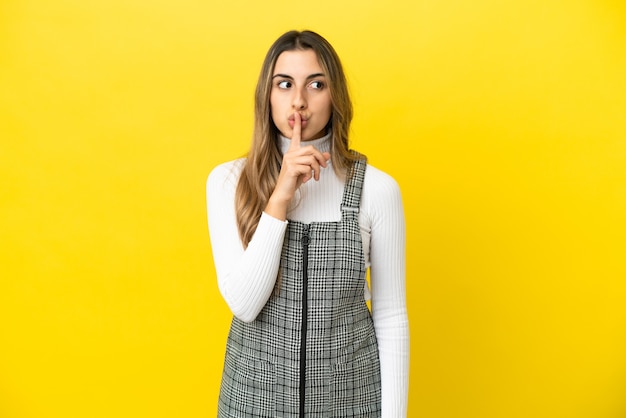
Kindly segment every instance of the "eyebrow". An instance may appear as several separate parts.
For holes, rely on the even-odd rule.
[[[281,78],[285,78],[293,80],[294,79],[292,76],[285,74],[277,74],[273,75],[272,79],[279,77]],[[307,80],[318,77],[325,77],[325,74],[323,73],[315,73],[310,75],[306,78]]]

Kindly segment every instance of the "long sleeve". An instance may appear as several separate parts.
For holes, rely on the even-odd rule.
[[[382,417],[406,417],[408,397],[409,353],[409,331],[406,304],[405,278],[406,274],[405,247],[406,235],[404,214],[399,186],[391,177],[372,167],[368,167],[362,201],[363,215],[370,218],[371,226],[370,237],[370,275],[372,290],[372,310],[380,357],[382,386]]]
[[[243,160],[218,165],[211,173],[207,181],[207,204],[209,228],[211,243],[220,292],[234,315],[246,322],[253,321],[266,303],[275,285],[287,223],[276,219],[263,213],[254,236],[245,251],[239,238],[236,222],[234,203],[235,191]]]

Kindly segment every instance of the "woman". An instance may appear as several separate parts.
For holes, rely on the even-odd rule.
[[[254,135],[248,157],[220,165],[211,172],[207,184],[209,228],[220,291],[234,315],[228,340],[218,408],[219,417],[306,417],[406,417],[409,343],[405,296],[405,226],[399,185],[389,176],[366,163],[365,157],[348,149],[348,134],[352,117],[352,107],[342,66],[332,46],[317,33],[291,31],[278,38],[267,53],[256,89]],[[366,267],[370,268],[372,314],[365,301],[371,296],[366,280]]]

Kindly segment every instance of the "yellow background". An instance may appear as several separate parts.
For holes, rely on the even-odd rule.
[[[204,184],[211,167],[245,153],[252,128],[252,94],[263,56],[273,40],[286,30],[311,28],[329,38],[344,61],[354,98],[353,146],[368,155],[372,164],[392,174],[401,185],[408,220],[408,294],[412,347],[409,416],[435,418],[622,418],[626,414],[626,5],[620,0],[497,0],[257,2],[110,0],[2,0],[0,14],[0,416],[9,418],[88,417],[214,417],[229,313],[217,290],[206,224]]]

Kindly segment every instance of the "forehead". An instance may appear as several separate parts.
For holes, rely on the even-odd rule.
[[[323,71],[316,54],[313,50],[309,49],[305,50],[295,50],[282,52],[277,59],[274,69],[274,74],[284,74],[289,75],[295,78],[299,76],[306,77],[311,74],[322,73]]]

